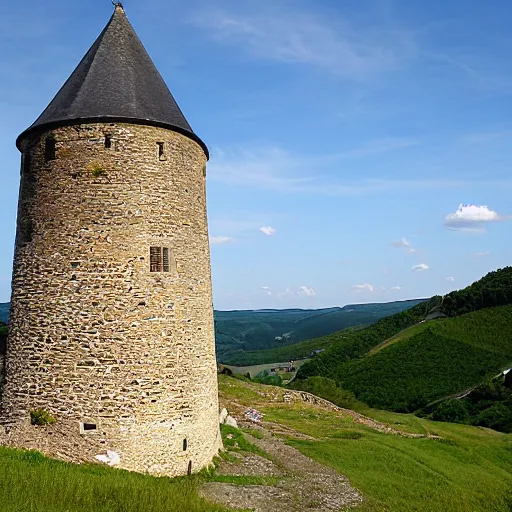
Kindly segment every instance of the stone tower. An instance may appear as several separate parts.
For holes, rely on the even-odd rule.
[[[1,397],[0,422],[10,430],[33,428],[32,437],[46,436],[49,429],[29,427],[31,410],[43,409],[80,440],[78,450],[93,453],[97,446],[115,453],[112,460],[125,469],[171,476],[195,472],[208,464],[221,446],[218,419],[218,404],[205,181],[208,150],[189,125],[122,10],[118,4],[108,24],[45,111],[17,140],[22,159],[10,320],[4,383]],[[57,442],[52,435],[43,444]],[[30,447],[24,440],[14,444]]]

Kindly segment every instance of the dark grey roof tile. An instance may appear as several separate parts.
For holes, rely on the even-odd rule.
[[[18,142],[30,132],[40,128],[70,124],[81,122],[121,121],[160,126],[177,131],[191,138],[200,144],[208,158],[208,151],[206,146],[193,131],[127,18],[122,7],[117,6],[109,22],[72,74],[39,118],[24,132],[18,138]]]

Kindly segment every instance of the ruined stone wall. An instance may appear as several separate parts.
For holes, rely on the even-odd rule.
[[[205,182],[206,156],[199,145],[182,135],[162,128],[124,124],[89,124],[55,129],[24,145],[5,381],[0,412],[0,422],[13,426],[28,422],[30,409],[43,408],[78,432],[82,421],[98,426],[82,436],[120,454],[122,468],[159,474],[175,475],[197,470],[209,463],[221,444],[218,422],[218,405]],[[163,246],[171,249],[171,272],[150,272],[150,246]],[[56,159],[45,161],[45,138],[50,135],[56,140]],[[164,156],[158,156],[160,142],[164,143]],[[110,148],[105,147],[105,136],[110,137]]]

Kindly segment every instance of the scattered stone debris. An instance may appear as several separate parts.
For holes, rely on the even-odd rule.
[[[247,409],[244,415],[245,418],[255,423],[261,423],[264,415],[260,412],[255,409]]]
[[[223,408],[219,416],[219,422],[220,424],[224,424],[238,429],[238,425],[236,419],[230,415],[229,414],[226,408]]]
[[[232,426],[230,427],[238,428],[238,425],[236,419],[229,415],[228,415],[225,421],[225,425]]]
[[[224,424],[228,415],[228,412],[226,408],[223,408],[220,413],[219,416],[219,422],[220,424]]]
[[[120,455],[116,452],[111,450],[107,450],[105,454],[96,455],[95,457],[98,461],[103,462],[109,465],[110,466],[115,466],[119,464],[120,464],[121,460]]]

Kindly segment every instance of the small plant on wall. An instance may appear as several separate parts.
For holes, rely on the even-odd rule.
[[[92,175],[95,179],[96,178],[106,175],[107,172],[101,164],[102,163],[96,162],[92,162],[88,165],[87,169]]]
[[[40,426],[53,424],[56,423],[56,420],[49,412],[41,408],[30,411],[31,424]]]

